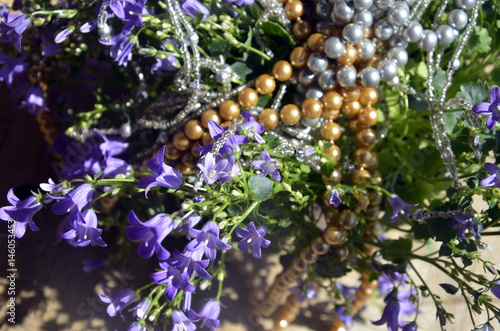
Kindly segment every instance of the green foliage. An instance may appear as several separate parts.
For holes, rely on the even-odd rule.
[[[267,178],[259,176],[252,176],[248,181],[249,195],[253,200],[262,201],[269,199],[272,193],[274,182]]]

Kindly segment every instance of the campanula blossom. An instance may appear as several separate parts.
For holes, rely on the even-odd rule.
[[[196,326],[191,319],[190,319],[181,311],[177,310],[173,310],[172,316],[171,317],[174,324],[173,327],[171,331],[192,331],[196,330]]]
[[[253,4],[254,2],[254,0],[225,0],[225,4],[228,5],[228,4],[232,4],[238,7],[247,6],[249,6]]]
[[[113,294],[109,292],[104,288],[103,289],[104,294],[99,293],[99,297],[102,302],[109,304],[107,308],[107,312],[109,316],[114,317],[118,313],[121,315],[122,310],[133,303],[137,301],[137,297],[132,289],[128,288],[122,291]]]
[[[0,219],[7,221],[14,221],[14,233],[15,237],[20,238],[25,234],[26,228],[28,225],[32,231],[39,231],[39,229],[32,220],[32,217],[42,208],[42,204],[37,201],[37,197],[33,195],[24,200],[20,200],[14,193],[12,187],[7,194],[7,199],[12,206],[7,206],[0,208]]]
[[[500,299],[500,281],[496,281],[498,282],[495,282],[495,287],[492,287],[490,290],[490,292],[498,298]]]
[[[202,322],[200,326],[202,328],[205,326],[213,331],[220,326],[220,322],[218,319],[220,312],[220,306],[219,302],[214,300],[210,300],[204,304],[198,313],[192,310],[189,310],[189,316],[192,321],[196,322],[200,321]]]
[[[100,236],[104,230],[97,228],[97,216],[91,208],[81,212],[77,209],[73,209],[70,214],[70,228],[59,236],[62,238],[67,240],[69,244],[75,247],[97,246],[106,247],[106,245]]]
[[[188,281],[192,278],[189,274],[169,265],[168,262],[161,262],[159,267],[163,270],[150,274],[151,279],[156,285],[166,284],[165,293],[166,298],[170,301],[173,301],[179,289],[189,293],[195,291],[196,287]]]
[[[31,115],[36,115],[40,109],[46,110],[47,108],[44,101],[43,94],[42,90],[40,86],[31,86],[26,95],[25,98],[21,103],[20,108],[26,108]]]
[[[382,317],[377,321],[372,322],[372,324],[376,325],[380,325],[387,324],[388,331],[398,331],[399,328],[398,319],[400,308],[400,304],[397,298],[397,289],[393,289],[385,298],[384,301],[386,304],[382,314]]]
[[[150,258],[155,252],[160,256],[171,255],[162,247],[161,243],[166,236],[173,230],[173,223],[171,217],[164,214],[158,214],[146,222],[141,222],[133,210],[131,210],[128,217],[128,221],[130,225],[125,228],[125,233],[128,239],[132,241],[141,241],[138,250],[138,255],[144,258]]]
[[[205,156],[204,163],[198,163],[198,168],[202,171],[205,182],[210,185],[218,181],[223,185],[231,180],[231,175],[233,171],[234,161],[235,160],[234,156],[227,158],[220,156],[214,157],[212,153],[209,153]]]
[[[495,186],[495,187],[499,188],[500,186],[500,167],[492,163],[486,163],[484,164],[485,170],[491,175],[481,180],[479,185],[485,187]]]
[[[198,215],[194,213],[192,213],[182,219],[182,221],[178,223],[176,230],[177,232],[181,232],[186,231],[195,226],[201,221],[201,217]],[[182,217],[185,216],[182,214],[177,216]]]
[[[145,193],[146,197],[150,188],[157,186],[165,187],[171,189],[177,189],[181,186],[183,181],[183,177],[181,173],[173,168],[169,166],[164,163],[164,157],[165,145],[157,152],[157,157],[152,159],[147,162],[147,166],[153,176],[147,176],[140,179],[138,183],[138,187],[142,189],[146,189]]]
[[[60,32],[55,36],[54,41],[57,44],[59,44],[63,42],[75,31],[75,27],[73,26],[71,26],[65,29]]]
[[[14,77],[19,74],[27,71],[28,67],[27,57],[23,56],[15,57],[10,57],[6,55],[0,53],[0,64],[2,64],[0,71],[0,82],[5,82],[10,89],[12,86],[12,82],[14,81]]]
[[[203,14],[203,20],[204,20],[208,17],[209,11],[206,7],[196,0],[183,0],[183,2],[181,6],[182,11],[186,14],[192,18],[195,18],[195,13],[199,12]]]
[[[395,195],[393,195],[389,198],[388,202],[392,209],[393,209],[393,213],[391,217],[391,221],[393,222],[397,220],[397,218],[401,215],[407,217],[409,217],[411,213],[410,214],[409,208],[418,206],[418,204],[408,204],[402,200],[399,196]]]
[[[346,306],[341,306],[337,308],[334,311],[335,316],[338,318],[346,325],[347,329],[352,329],[353,325],[354,325],[352,316],[351,316],[348,314],[346,314]]]
[[[473,106],[472,111],[479,115],[489,115],[486,121],[487,127],[491,131],[500,119],[500,87],[495,87],[490,91],[489,96],[490,103],[485,102],[481,102]]]
[[[23,32],[27,29],[31,21],[25,14],[10,14],[7,9],[5,4],[2,10],[2,14],[0,20],[0,34],[2,42],[8,43],[8,42],[12,41],[15,47],[19,51],[21,51],[21,41]]]
[[[246,144],[250,141],[243,135],[233,133],[228,137],[219,151],[219,154],[224,155],[229,155],[233,154],[233,149],[239,152],[241,144]],[[209,119],[208,124],[209,133],[213,140],[216,141],[222,137],[227,128],[223,128],[215,122]],[[201,157],[212,150],[213,144],[207,144],[200,148],[199,152]]]
[[[473,222],[473,218],[468,214],[463,214],[461,215],[455,215],[453,221],[449,223],[450,227],[457,231],[457,237],[460,242],[466,238],[465,231],[468,229],[470,229]]]
[[[75,188],[70,192],[64,196],[60,197],[53,196],[53,200],[54,199],[59,201],[53,205],[51,209],[54,214],[58,215],[62,215],[69,212],[74,208],[78,209],[80,211],[88,204],[92,201],[94,190],[90,184],[85,183],[80,185]]]
[[[270,175],[274,180],[279,181],[281,180],[281,176],[278,170],[277,169],[276,163],[276,159],[270,157],[268,151],[264,149],[261,153],[261,156],[262,160],[253,161],[251,164],[253,166],[258,170],[261,170],[261,177],[266,177],[264,176]]]
[[[128,32],[122,32],[112,37],[112,44],[110,52],[110,56],[117,62],[119,66],[123,66],[126,67],[128,63],[132,58],[131,50],[135,47],[136,42],[131,40],[132,35]]]
[[[337,189],[333,189],[331,192],[330,202],[329,203],[334,206],[337,207],[339,206],[342,201],[341,201],[339,193]]]
[[[204,252],[206,257],[214,261],[216,257],[216,248],[223,250],[227,250],[231,249],[231,246],[219,239],[219,228],[216,223],[212,221],[207,223],[203,226],[202,230],[197,230],[192,228],[188,230],[188,234],[194,239],[187,244],[185,249],[192,252],[198,252],[199,258],[201,258]]]
[[[188,280],[193,276],[195,271],[200,278],[207,279],[211,279],[212,277],[205,269],[209,264],[209,260],[202,260],[196,255],[189,251],[185,251],[182,253],[177,250],[174,250],[173,256],[168,259],[167,262],[170,266],[179,270],[183,273],[185,273],[189,276]]]
[[[252,250],[252,255],[256,258],[261,258],[261,247],[267,248],[271,242],[263,238],[267,232],[267,229],[263,225],[258,228],[256,228],[253,221],[248,224],[246,229],[239,227],[236,228],[235,232],[238,237],[242,239],[238,245],[238,248],[242,251],[246,251],[251,248]]]

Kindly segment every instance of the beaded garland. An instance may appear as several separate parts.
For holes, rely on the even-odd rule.
[[[126,123],[119,129],[99,130],[106,134],[120,134],[125,137],[140,129],[149,128],[164,130],[172,137],[166,141],[165,160],[184,175],[196,174],[196,165],[199,160],[198,147],[214,143],[208,131],[208,121],[212,121],[228,129],[226,137],[241,124],[241,111],[250,111],[269,133],[284,142],[275,152],[284,154],[301,156],[308,145],[317,140],[324,149],[324,154],[337,164],[329,177],[323,176],[325,187],[324,203],[329,209],[325,216],[327,225],[323,235],[314,238],[309,246],[303,247],[293,260],[275,280],[261,301],[255,301],[256,312],[269,317],[284,302],[273,320],[275,330],[284,329],[299,313],[300,305],[295,294],[289,294],[289,290],[321,256],[328,256],[329,262],[342,262],[349,256],[349,231],[359,226],[363,227],[363,234],[368,237],[381,231],[378,219],[382,197],[373,190],[364,189],[365,194],[356,197],[359,202],[353,209],[339,209],[329,205],[330,191],[339,183],[351,184],[361,189],[367,184],[378,185],[382,184],[382,175],[378,169],[378,155],[371,149],[386,136],[387,116],[380,122],[380,117],[387,111],[383,94],[379,86],[381,82],[427,101],[431,112],[431,121],[437,147],[457,188],[458,184],[453,151],[445,130],[443,111],[458,103],[469,110],[473,107],[460,99],[452,99],[445,103],[447,91],[454,73],[460,66],[459,56],[476,23],[482,0],[455,0],[455,9],[445,13],[449,1],[443,1],[436,14],[431,27],[425,29],[419,21],[430,4],[430,0],[371,0],[303,2],[299,0],[280,1],[268,0],[260,2],[267,9],[254,29],[258,31],[262,22],[275,15],[282,25],[291,31],[298,44],[290,53],[288,59],[276,60],[270,72],[261,74],[253,81],[233,89],[229,77],[237,77],[226,64],[201,58],[197,46],[197,36],[192,26],[182,15],[178,1],[167,0],[166,4],[179,35],[181,49],[185,62],[174,83],[178,93],[191,95],[187,101],[172,102],[171,110],[176,116],[171,120],[154,120],[144,116],[133,125]],[[428,76],[426,93],[422,94],[399,82],[398,72],[408,61],[407,47],[411,42],[427,53]],[[448,64],[444,86],[436,97],[433,90],[433,74],[440,64],[444,51],[459,35],[462,30],[459,45]],[[361,276],[361,285],[352,304],[354,314],[363,307],[376,286],[376,282],[370,282],[364,272]],[[200,89],[200,68],[209,68],[215,75],[218,82],[224,85],[225,92],[210,92]],[[41,110],[37,118],[46,141],[50,144],[57,132],[49,115]],[[98,17],[98,31],[103,40],[111,38],[111,31],[106,22],[105,12],[108,4],[105,0]],[[324,159],[317,156],[303,158],[318,173]],[[259,96],[273,94],[273,104],[266,108],[258,106]],[[285,94],[292,89],[296,93],[293,103],[282,104]],[[346,326],[335,316],[331,330],[342,330]],[[256,40],[268,56],[273,55],[256,32]],[[363,245],[359,249],[368,256],[373,254],[374,247]],[[214,144],[212,152],[216,152],[224,142],[224,137]],[[90,133],[74,132],[73,137],[82,139]],[[445,25],[441,17],[447,17]],[[202,177],[198,174],[198,184]]]

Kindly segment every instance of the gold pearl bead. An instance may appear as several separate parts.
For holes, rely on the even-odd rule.
[[[376,53],[374,56],[366,61],[366,66],[374,67],[376,68],[380,62],[381,62],[383,58],[380,54]]]
[[[333,245],[338,245],[342,243],[345,239],[347,235],[347,233],[339,228],[331,225],[327,227],[323,233],[323,238],[328,244]]]
[[[213,109],[208,109],[210,110],[207,110],[203,113],[201,118],[201,122],[204,128],[208,129],[208,122],[211,120],[215,122],[220,125],[220,124],[222,120],[218,112],[219,111],[217,111]]]
[[[182,163],[187,166],[194,167],[194,166],[196,162],[196,158],[189,152],[187,152],[183,154],[181,159]]]
[[[298,0],[289,0],[286,4],[284,8],[285,13],[288,17],[291,20],[295,20],[300,17],[304,15],[304,6],[302,2]]]
[[[281,109],[280,113],[280,117],[281,121],[287,125],[294,125],[300,121],[300,111],[298,107],[296,105],[292,104],[287,104]]]
[[[205,131],[203,127],[202,128],[202,124],[199,120],[193,119],[187,122],[184,127],[184,132],[187,137],[192,140],[196,140],[200,139]]]
[[[337,119],[340,113],[340,111],[338,110],[335,110],[331,111],[323,111],[322,114],[322,118],[330,120],[334,120]]]
[[[293,66],[300,69],[306,66],[309,55],[309,53],[305,48],[301,47],[295,47],[290,54],[290,61]]]
[[[378,114],[377,110],[372,107],[368,106],[361,109],[358,115],[358,119],[360,123],[360,124],[364,125],[371,126],[375,125],[378,121]]]
[[[304,262],[308,264],[312,264],[316,262],[318,260],[319,256],[309,247],[306,247],[300,251],[300,257]]]
[[[371,190],[370,189],[369,194],[370,205],[379,205],[383,200],[383,194],[379,194],[376,190]]]
[[[181,156],[181,152],[171,143],[167,143],[165,149],[164,158],[166,158],[168,160],[176,160]]]
[[[205,132],[202,136],[201,143],[202,145],[206,145],[214,143],[214,141],[209,133],[210,132]]]
[[[361,109],[361,105],[359,101],[350,101],[348,102],[344,102],[342,109],[342,113],[347,116],[350,117],[356,117],[360,111]]]
[[[191,147],[191,140],[187,137],[183,131],[179,131],[181,132],[177,132],[173,137],[172,143],[178,150],[183,151],[184,151]]]
[[[187,176],[187,175],[191,175],[193,172],[193,167],[190,166],[186,166],[185,164],[181,162],[182,163],[178,163],[175,167],[181,174]]]
[[[336,208],[332,209],[332,207],[325,212],[325,217],[327,224],[331,226],[332,225],[337,226],[340,218],[340,213],[338,209]]]
[[[355,191],[355,193],[353,195],[356,200],[358,200],[358,203],[353,207],[358,210],[365,209],[369,206],[370,202],[370,200],[366,193],[360,193],[360,191]]]
[[[331,140],[336,141],[340,138],[341,134],[341,129],[339,125],[337,123],[333,122],[327,122],[322,126],[321,131],[321,135],[322,139],[327,140]]]
[[[378,220],[380,215],[381,209],[379,205],[372,205],[367,208],[367,209],[364,216],[367,221],[373,222]]]
[[[293,72],[292,67],[287,61],[281,60],[280,60],[273,65],[272,72],[274,76],[277,80],[282,82],[286,81],[291,78]]]
[[[327,39],[327,38],[324,34],[320,33],[315,33],[310,36],[307,40],[307,44],[308,48],[311,52],[323,52],[324,50],[324,45]]]
[[[358,223],[358,218],[356,214],[356,213],[351,210],[345,210],[341,212],[339,222],[342,228],[348,230],[353,229]]]
[[[348,257],[349,253],[349,249],[346,247],[344,246],[343,246],[336,248],[329,260],[335,262],[339,262],[343,261]]]
[[[335,168],[329,178],[323,175],[322,178],[323,182],[327,185],[336,185],[340,183],[342,179],[342,172],[337,168]]]
[[[295,22],[292,28],[292,32],[295,37],[299,40],[303,40],[307,38],[311,35],[312,31],[312,27],[310,23],[309,22],[304,20],[300,20]]]
[[[230,121],[235,119],[239,116],[240,112],[240,108],[238,104],[235,101],[231,100],[227,100],[223,102],[219,108],[219,110],[220,114],[224,120]]]
[[[359,98],[361,94],[361,89],[359,85],[355,85],[351,87],[342,88],[340,91],[344,102],[353,101],[358,101]]]
[[[379,164],[379,158],[377,154],[373,152],[372,151],[372,156],[371,163],[367,165],[367,169],[371,171],[375,171],[377,168]]]
[[[373,35],[373,30],[371,26],[368,28],[363,29],[364,37],[364,39],[371,39]]]
[[[259,76],[258,76],[255,82],[255,87],[256,91],[260,94],[265,95],[272,93],[273,93],[276,87],[276,83],[274,79],[274,78],[267,74],[263,74]]]
[[[357,50],[355,46],[351,44],[346,44],[345,47],[344,53],[337,59],[340,64],[345,65],[350,65],[354,63],[356,61],[357,57]]]
[[[338,93],[333,91],[329,91],[323,95],[322,100],[324,106],[324,110],[327,111],[338,111],[342,107],[343,101],[343,97]]]
[[[380,171],[376,170],[375,170],[371,176],[371,183],[376,186],[380,186],[382,185],[382,181],[383,177]]]
[[[310,247],[314,253],[318,254],[319,255],[323,255],[327,253],[329,250],[330,246],[326,241],[325,243],[324,239],[320,236],[317,237],[312,240]]]
[[[276,111],[270,108],[265,108],[259,115],[259,122],[267,129],[272,129],[276,127],[279,122],[279,119],[278,115]]]
[[[222,125],[219,125],[223,128],[226,128],[230,126],[232,122],[230,121],[226,121],[220,124]]]
[[[338,163],[340,160],[342,155],[341,150],[337,145],[332,145],[330,148],[326,149],[325,150],[325,154],[327,154],[334,162]]]
[[[363,186],[361,185],[366,185],[367,183],[371,178],[372,177],[369,171],[364,169],[359,169],[354,172],[352,176],[352,181],[354,185],[358,185]]]
[[[372,148],[374,144],[376,139],[376,135],[374,131],[368,128],[364,128],[360,130],[359,130],[356,135],[356,146],[359,147],[370,149]]]
[[[365,149],[358,149],[354,152],[353,159],[354,163],[357,167],[362,168],[366,168],[372,161],[372,154],[369,150]]]
[[[190,150],[191,154],[197,159],[199,156],[199,145],[197,144],[193,144]],[[203,140],[203,135],[202,138]]]
[[[369,88],[362,88],[360,93],[359,100],[363,105],[371,106],[371,105],[375,104],[378,100],[378,93],[376,89],[371,87]]]
[[[328,37],[328,38],[333,37],[337,37],[341,39],[342,39],[342,30],[337,27],[338,26],[332,25],[330,25],[328,26],[322,30],[322,33]]]
[[[248,87],[244,89],[239,93],[238,97],[238,101],[241,107],[245,108],[249,108],[254,106],[257,104],[258,100],[258,95],[256,91],[254,89]]]
[[[357,133],[360,129],[364,128],[366,126],[362,126],[359,122],[357,118],[350,118],[348,124],[349,131],[353,133]]]
[[[316,99],[310,98],[303,102],[302,107],[302,109],[304,116],[310,119],[314,119],[319,117],[322,113],[323,109],[322,103]]]

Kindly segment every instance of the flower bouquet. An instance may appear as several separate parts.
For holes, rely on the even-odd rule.
[[[24,197],[12,189],[6,194],[10,205],[0,208],[0,219],[7,222],[8,242],[13,244],[29,230],[43,232],[44,224],[36,215],[43,207],[62,217],[56,239],[76,249],[97,245],[114,264],[129,253],[154,261],[152,270],[135,270],[149,275],[150,282],[124,289],[103,288],[99,296],[111,317],[120,315],[127,330],[189,330],[218,328],[227,292],[223,282],[232,277],[247,277],[257,321],[272,316],[272,330],[285,330],[301,313],[300,307],[316,295],[329,319],[313,328],[338,331],[356,328],[355,318],[367,304],[383,301],[383,309],[371,324],[386,325],[389,330],[418,330],[421,300],[433,301],[437,329],[453,328],[454,317],[436,291],[442,290],[463,300],[474,330],[493,330],[500,320],[500,309],[493,297],[500,297],[500,278],[494,263],[481,258],[481,250],[496,248],[500,216],[500,155],[499,142],[500,99],[498,55],[500,2],[476,0],[328,0],[113,0],[65,1],[18,0],[2,8],[0,24],[0,79],[11,91],[11,98],[35,117],[57,169],[55,176]],[[259,279],[256,268],[241,268],[241,275],[228,273],[228,264],[241,266],[266,256],[279,257],[278,274],[266,285]],[[448,281],[437,284],[419,271],[421,261],[442,272]],[[87,261],[86,269],[106,267],[108,260]],[[111,243],[120,246],[119,253],[105,253]],[[477,273],[469,266],[479,263],[485,272]]]

